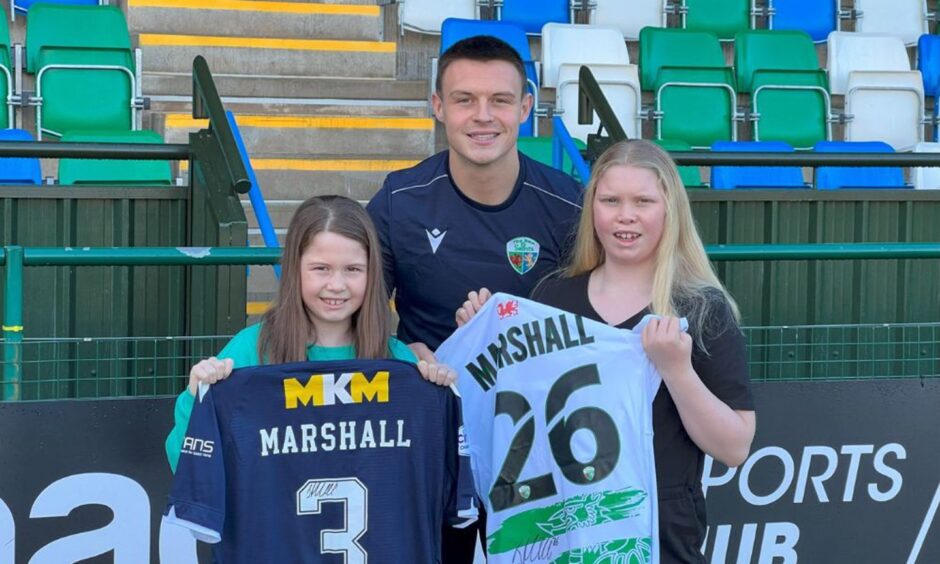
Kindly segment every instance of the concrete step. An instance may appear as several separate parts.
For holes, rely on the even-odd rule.
[[[360,40],[381,40],[383,32],[380,6],[237,0],[127,0],[128,24],[131,33],[165,33],[199,35],[210,31],[215,35],[238,37],[264,37]]]
[[[381,186],[389,172],[413,166],[428,155],[422,155],[409,158],[387,159],[345,159],[341,158],[295,159],[251,157],[251,162],[265,199],[272,203],[269,211],[274,215],[274,207],[293,204],[315,195],[340,194],[362,202],[369,200]],[[276,227],[286,227],[286,222],[282,224],[275,222]]]
[[[339,115],[360,116],[408,117],[428,117],[427,103],[423,101],[312,99],[243,98],[223,96],[222,101],[225,108],[232,111],[237,115],[248,114],[284,115],[333,116]],[[146,123],[156,123],[163,119],[163,114],[174,113],[184,113],[191,116],[192,106],[192,95],[172,96],[151,96],[151,111],[144,114],[145,121],[149,114],[152,119]]]
[[[414,155],[432,154],[434,146],[434,121],[430,118],[375,117],[349,116],[279,116],[241,114],[236,119],[249,154],[253,156],[302,156],[323,155],[359,157],[409,154]],[[162,129],[156,119],[154,124],[169,144],[186,142],[189,133],[207,126],[206,120],[195,120],[185,114],[169,114],[164,117]]]
[[[143,67],[150,71],[191,72],[193,59],[198,55],[205,57],[211,72],[229,74],[332,77],[393,78],[395,72],[396,46],[395,42],[307,39],[255,38],[141,33],[138,40],[143,52]]]
[[[390,100],[426,100],[428,96],[428,82],[423,80],[401,81],[388,78],[325,78],[321,77],[226,74],[213,72],[213,78],[221,96],[226,97],[274,98],[365,100],[369,99]],[[192,95],[192,72],[150,72],[145,66],[142,85],[143,91],[147,96],[176,95]]]

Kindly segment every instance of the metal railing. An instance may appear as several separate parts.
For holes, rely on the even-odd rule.
[[[6,246],[0,252],[0,265],[5,265],[3,325],[3,400],[19,400],[24,363],[24,346],[36,348],[41,340],[23,341],[23,271],[25,267],[44,266],[167,265],[184,266],[275,264],[279,262],[280,248],[115,248],[111,249],[91,248],[25,248],[17,246]],[[868,259],[905,258],[932,259],[940,258],[940,243],[887,243],[879,244],[767,245],[723,245],[706,247],[711,259],[721,261],[835,259]],[[926,342],[934,352],[940,345],[935,340]],[[175,337],[147,338],[155,343]],[[935,353],[931,351],[925,361],[933,360],[936,367]],[[800,339],[794,338],[786,342],[794,346]],[[877,360],[861,358],[870,365]],[[784,334],[792,328],[777,328]],[[935,330],[930,335],[940,335],[940,328]],[[777,349],[784,351],[782,340]],[[50,343],[58,341],[46,339]]]

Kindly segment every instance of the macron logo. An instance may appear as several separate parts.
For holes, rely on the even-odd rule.
[[[446,231],[443,232],[436,228],[432,230],[426,230],[427,235],[432,249],[432,254],[436,252],[446,234]]]

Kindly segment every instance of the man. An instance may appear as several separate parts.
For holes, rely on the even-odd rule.
[[[558,268],[580,212],[580,186],[570,177],[521,155],[516,149],[519,127],[532,111],[532,96],[526,92],[525,67],[517,52],[505,42],[490,36],[477,36],[457,42],[441,56],[432,104],[435,115],[445,128],[449,148],[409,169],[391,173],[366,208],[376,224],[382,246],[387,290],[394,293],[399,320],[398,337],[411,346],[419,358],[433,363],[433,350],[456,329],[455,313],[471,291],[486,288],[527,297],[538,280]],[[474,556],[475,531],[446,530],[443,545],[443,564],[470,563]]]

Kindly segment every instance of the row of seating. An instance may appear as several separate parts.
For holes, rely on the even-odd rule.
[[[498,20],[516,24],[530,34],[539,34],[546,23],[575,23],[576,12],[585,10],[589,23],[616,27],[626,40],[637,40],[643,27],[666,27],[668,14],[676,14],[682,28],[715,33],[723,40],[732,40],[738,32],[758,28],[758,18],[766,20],[768,29],[805,31],[817,42],[824,42],[831,32],[842,30],[842,20],[854,20],[854,31],[895,35],[909,45],[914,44],[920,35],[927,33],[934,14],[928,13],[926,0],[855,0],[853,9],[842,10],[839,0],[687,0],[486,0],[400,0],[399,20],[402,29],[425,33],[440,33],[443,22],[448,17],[479,19],[481,5],[492,7]]]
[[[642,118],[656,120],[656,138],[686,142],[697,148],[709,147],[716,141],[737,139],[737,122],[746,119],[751,122],[754,141],[784,141],[800,149],[809,149],[817,142],[832,139],[832,122],[842,121],[847,141],[885,141],[897,150],[909,150],[924,139],[925,81],[919,71],[912,70],[903,41],[893,36],[847,32],[831,32],[828,42],[828,72],[820,68],[814,45],[806,32],[754,30],[737,34],[733,67],[727,66],[718,38],[713,33],[676,29],[646,28],[640,32],[639,65],[632,64],[624,41],[614,28],[575,24],[546,24],[541,33],[541,61],[534,61],[523,29],[504,22],[449,19],[442,26],[441,52],[462,37],[480,34],[498,35],[516,48],[525,62],[531,92],[537,96],[540,88],[555,89],[555,108],[573,137],[583,140],[597,129],[597,124],[578,125],[576,113],[579,68],[585,64],[592,70],[629,138],[642,136]],[[931,65],[923,75],[933,81],[932,96],[940,86],[940,37],[927,36],[921,41],[932,46],[931,56],[921,58],[920,65]],[[844,112],[839,116],[833,111],[831,99],[832,94],[844,96]],[[651,92],[653,107],[643,109],[641,92]],[[748,108],[738,111],[738,94],[749,95]],[[522,135],[538,134],[533,120],[523,127]]]
[[[108,4],[107,0],[10,0],[10,15],[11,21],[14,21],[17,14],[26,16],[33,5],[43,3],[49,3],[71,5],[104,5]]]
[[[6,93],[6,106],[0,124],[0,129],[15,126],[14,109],[25,103],[35,107],[37,138],[49,135],[59,137],[68,131],[95,130],[131,130],[139,128],[144,101],[140,88],[139,52],[132,49],[126,20],[121,9],[115,6],[89,6],[40,3],[31,6],[26,28],[25,62],[19,45],[11,45],[8,25],[0,25],[0,86]],[[18,67],[35,76],[35,94],[24,93],[21,84],[14,81]]]
[[[64,159],[59,160],[58,183],[62,185],[104,185],[127,186],[150,185],[172,185],[173,181],[170,163],[166,161],[144,160]],[[137,131],[88,131],[69,133],[62,136],[61,142],[92,143],[164,143],[163,139],[157,132],[141,130]],[[0,159],[0,185],[41,185],[43,181],[39,158],[7,157]],[[20,129],[2,129],[0,133],[0,141],[33,142],[33,136],[28,132]]]

